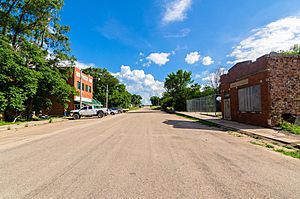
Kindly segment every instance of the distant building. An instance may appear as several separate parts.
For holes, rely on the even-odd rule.
[[[90,105],[95,104],[100,105],[102,104],[98,101],[93,99],[93,77],[84,73],[80,74],[80,69],[76,67],[75,66],[72,72],[72,76],[68,81],[69,84],[73,86],[76,90],[77,91],[77,95],[73,96],[74,95],[70,95],[70,102],[68,105],[67,111],[68,111],[81,108],[80,107],[80,88],[82,88],[82,104],[85,105]],[[61,116],[63,115],[65,110],[63,106],[56,102],[53,102],[53,106],[46,113],[50,115],[54,115]]]
[[[93,86],[93,77],[89,75],[82,73],[82,83],[81,81],[82,87],[82,102],[86,104],[88,103],[92,103],[93,101],[93,90],[92,92]],[[69,84],[73,85],[75,89],[76,88],[78,95],[74,96],[73,103],[72,101],[69,105],[69,109],[71,110],[80,108],[80,87],[81,89],[80,80],[80,69],[76,67],[74,67],[73,77]]]
[[[282,117],[290,115],[300,115],[300,55],[284,55],[273,53],[260,57],[255,62],[249,61],[238,63],[231,68],[227,74],[221,77],[222,110],[224,119],[230,120],[262,126],[274,126],[280,123]]]

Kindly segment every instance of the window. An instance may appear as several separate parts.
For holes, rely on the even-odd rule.
[[[81,82],[77,81],[77,89],[81,90],[80,89],[80,83]]]
[[[238,90],[239,112],[261,112],[261,89],[260,85],[256,85],[256,86],[249,87],[241,89]]]
[[[89,92],[89,86],[87,84],[85,88],[86,92]]]
[[[91,110],[94,108],[91,106],[89,106],[88,109]]]
[[[88,107],[84,107],[80,110],[87,110]]]
[[[89,90],[88,90],[91,94],[92,91],[91,86],[89,86]]]
[[[84,91],[84,86],[85,86],[83,82],[82,84],[82,91]]]

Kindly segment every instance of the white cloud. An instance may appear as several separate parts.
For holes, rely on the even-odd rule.
[[[209,72],[207,69],[206,71],[203,71],[199,74],[200,73],[196,74],[195,75],[195,79],[202,81],[203,81],[204,78],[208,77],[210,73]]]
[[[144,70],[131,70],[130,66],[123,66],[125,65],[121,66],[121,71],[117,73],[113,73],[114,76],[119,79],[121,83],[125,84],[129,92],[135,94],[141,95],[143,98],[143,103],[146,104],[150,104],[150,97],[153,96],[159,96],[161,97],[163,92],[165,91],[164,88],[164,83],[157,80],[155,80],[154,76],[151,74],[145,74]]]
[[[95,64],[91,63],[88,64],[86,63],[76,61],[75,63],[76,67],[81,68],[79,69],[84,69],[92,67],[95,67]]]
[[[189,28],[185,28],[180,30],[176,33],[169,33],[165,34],[165,36],[163,37],[168,38],[182,38],[186,37],[190,34],[191,30]]]
[[[214,60],[209,56],[205,56],[207,57],[204,57],[202,61],[203,65],[208,66],[213,64],[214,62]]]
[[[191,64],[193,64],[199,61],[200,60],[200,56],[199,52],[192,52],[188,54],[187,54],[185,59],[186,63]]]
[[[191,6],[192,4],[192,0],[174,0],[168,3],[167,2],[166,8],[163,19],[163,23],[166,24],[177,21],[182,21],[186,19],[187,17],[187,12]]]
[[[256,29],[252,30],[252,35],[245,39],[241,41],[238,45],[234,47],[233,52],[227,56],[235,58],[234,60],[229,62],[230,64],[248,60],[254,60],[262,55],[267,54],[273,51],[288,50],[292,45],[300,43],[300,16],[293,16],[284,18],[271,23],[263,27]]]
[[[152,53],[147,57],[145,58],[149,61],[143,65],[148,66],[152,64],[150,63],[154,63],[161,66],[161,65],[165,65],[166,63],[170,61],[170,59],[168,57],[172,54],[170,53]]]

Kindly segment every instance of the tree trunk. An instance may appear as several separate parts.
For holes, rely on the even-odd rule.
[[[4,35],[6,35],[7,29],[7,24],[8,18],[11,12],[16,4],[19,0],[13,0],[13,1],[7,12],[5,14],[4,20],[3,18],[4,23],[2,31],[3,36]]]
[[[26,13],[24,9],[22,13],[23,14],[21,14],[16,27],[14,35],[12,40],[12,44],[15,49],[16,47],[17,39],[20,32],[21,23],[22,23],[25,13]]]
[[[31,97],[29,102],[27,116],[27,120],[28,120],[32,119],[32,115],[33,105],[33,97]]]

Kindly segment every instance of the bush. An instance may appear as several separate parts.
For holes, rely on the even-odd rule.
[[[283,123],[282,121],[281,127],[282,129],[292,133],[295,134],[300,134],[300,126],[293,124],[284,121]]]

